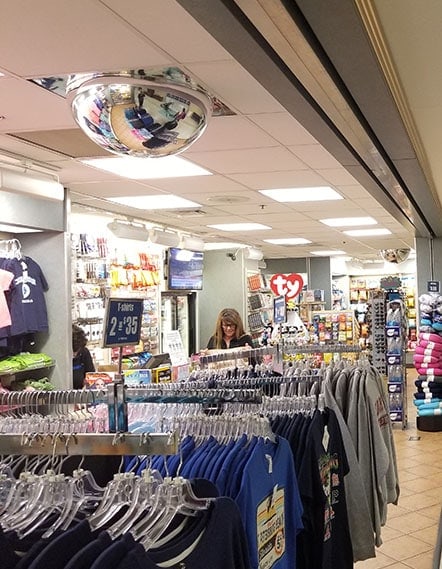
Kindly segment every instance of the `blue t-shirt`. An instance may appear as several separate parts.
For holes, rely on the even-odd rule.
[[[270,567],[274,569],[293,569],[296,565],[296,536],[302,528],[302,507],[296,478],[292,452],[287,441],[279,436],[275,442],[260,440],[255,446],[243,470],[240,490],[235,500],[240,510],[249,545],[251,566],[255,569],[259,567]]]
[[[248,441],[247,435],[243,434],[235,443],[230,453],[226,457],[224,463],[222,464],[217,476],[213,481],[214,481],[219,491],[220,495],[227,495],[226,490],[231,472],[232,467],[237,457],[241,452],[244,447]]]

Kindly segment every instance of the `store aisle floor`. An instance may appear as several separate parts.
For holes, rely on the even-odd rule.
[[[389,504],[387,524],[382,529],[382,546],[378,548],[376,558],[356,563],[355,569],[378,569],[382,568],[395,569],[432,569],[433,556],[442,504],[442,432],[425,432],[416,430],[416,411],[413,403],[414,381],[417,375],[413,369],[409,369],[407,374],[408,410],[408,428],[403,430],[398,425],[394,425],[394,434],[397,457],[401,493],[397,507]]]

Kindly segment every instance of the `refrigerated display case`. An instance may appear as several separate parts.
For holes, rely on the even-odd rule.
[[[165,339],[169,333],[176,330],[180,333],[181,338],[187,357],[196,352],[197,340],[197,320],[196,316],[197,296],[197,292],[183,292],[179,293],[170,291],[161,292],[161,340],[162,352],[167,351]]]

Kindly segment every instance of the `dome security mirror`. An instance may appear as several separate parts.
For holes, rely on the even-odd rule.
[[[408,248],[403,248],[399,249],[385,249],[380,251],[381,257],[386,261],[391,263],[398,264],[403,262],[407,260],[410,254],[411,250]]]
[[[161,157],[180,153],[196,141],[205,130],[212,112],[212,101],[206,90],[189,76],[176,68],[166,68],[159,70],[144,70],[112,73],[71,75],[67,82],[67,98],[70,103],[75,120],[89,138],[103,148],[114,154],[138,157]]]

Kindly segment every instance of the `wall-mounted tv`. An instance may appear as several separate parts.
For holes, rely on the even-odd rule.
[[[176,248],[169,248],[167,258],[167,262],[168,290],[202,290],[203,286],[203,264],[204,256],[203,252]]]

